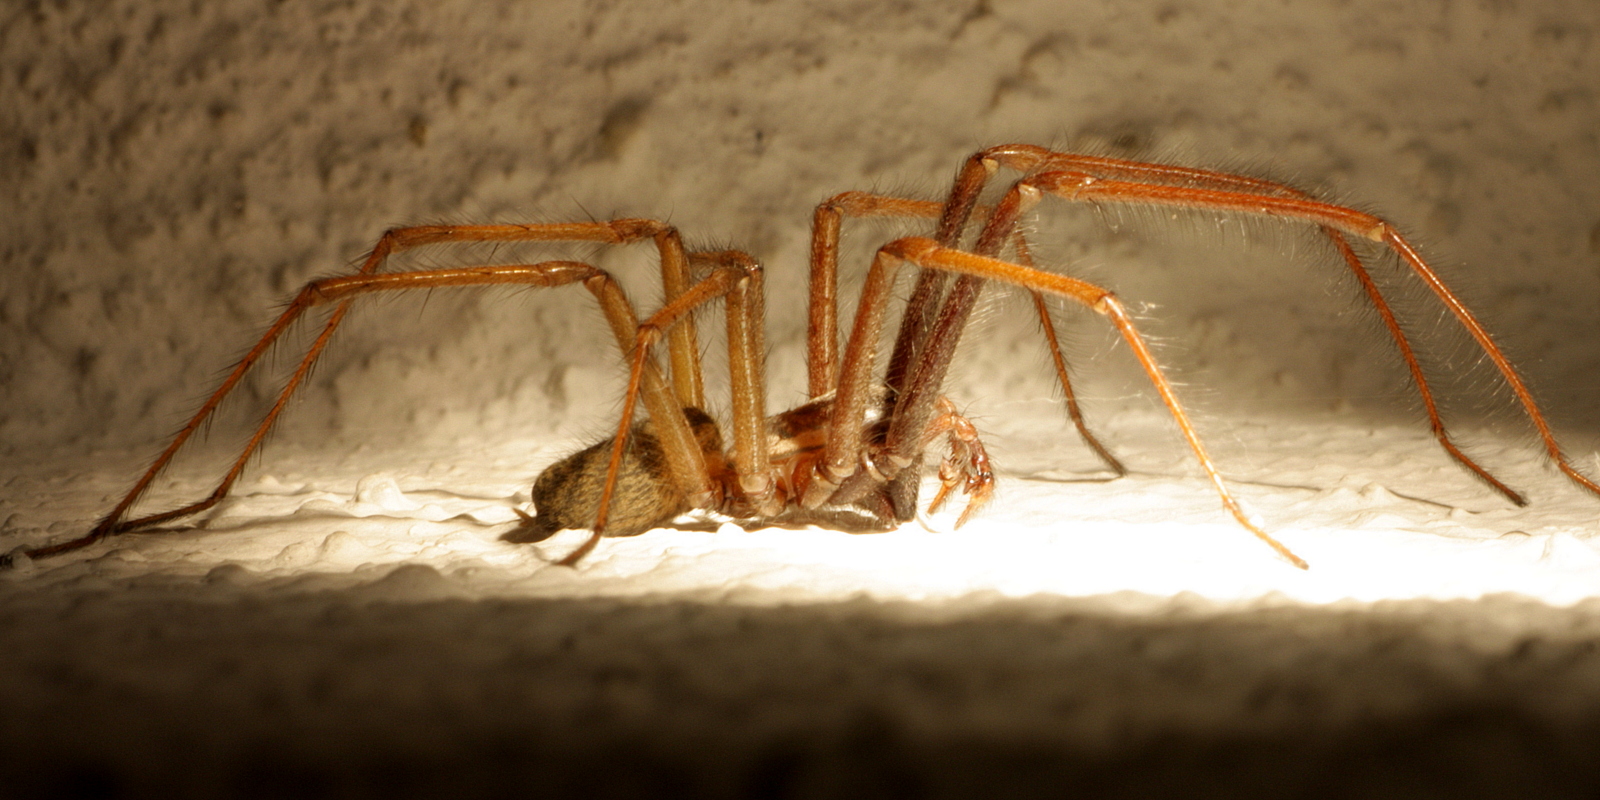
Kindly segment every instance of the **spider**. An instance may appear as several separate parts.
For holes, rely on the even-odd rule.
[[[996,478],[975,428],[940,391],[954,351],[982,288],[989,281],[1018,286],[1032,295],[1071,420],[1085,443],[1119,476],[1126,470],[1085,426],[1043,296],[1070,298],[1104,317],[1127,342],[1227,510],[1243,527],[1296,567],[1309,566],[1247,515],[1215,467],[1174,391],[1118,297],[1097,285],[1035,267],[1018,220],[1047,197],[1077,203],[1154,205],[1267,216],[1316,226],[1345,261],[1391,335],[1427,412],[1435,439],[1459,464],[1518,506],[1527,502],[1453,444],[1412,347],[1347,237],[1365,238],[1387,247],[1435,294],[1499,370],[1559,470],[1592,493],[1600,488],[1570,465],[1515,367],[1469,310],[1392,225],[1367,213],[1318,201],[1287,185],[1214,171],[1054,151],[1024,143],[987,148],[965,159],[943,203],[860,192],[839,193],[816,207],[811,242],[807,363],[809,402],[771,417],[765,413],[763,270],[755,259],[741,251],[687,251],[673,226],[646,219],[515,225],[428,225],[387,230],[353,274],[309,282],[115,507],[81,538],[23,551],[38,559],[207,510],[225,497],[359,296],[405,290],[514,284],[548,288],[580,283],[595,296],[630,367],[616,435],[557,462],[538,476],[531,491],[537,515],[525,517],[519,541],[537,540],[559,529],[589,529],[590,537],[558,563],[572,566],[595,548],[602,536],[640,533],[696,509],[756,520],[798,519],[842,526],[892,527],[915,517],[925,453],[942,445],[934,510],[958,492],[967,498],[958,526],[990,500]],[[170,460],[286,329],[310,308],[325,305],[334,309],[244,448],[210,496],[179,508],[132,519],[127,512]],[[380,273],[390,255],[419,246],[453,242],[591,242],[625,244],[651,240],[659,253],[664,305],[641,322],[614,278],[590,264],[565,260]],[[899,238],[876,250],[851,329],[840,354],[837,270],[840,227],[845,217],[904,217],[936,220],[932,236]],[[731,450],[705,407],[694,312],[719,298],[724,305],[731,377]],[[882,378],[873,374],[897,272],[908,265],[919,270]],[[1020,175],[993,205],[980,205],[980,195],[1002,168]],[[659,364],[653,348],[665,339],[668,358]],[[649,417],[635,423],[641,401]]]

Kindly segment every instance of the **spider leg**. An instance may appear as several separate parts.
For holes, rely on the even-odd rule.
[[[894,402],[888,431],[879,457],[885,462],[877,465],[878,470],[891,478],[890,497],[896,500],[898,513],[907,520],[914,512],[914,468],[921,454],[920,433],[932,422],[946,373],[983,286],[982,277],[962,273],[947,292],[903,385]],[[1017,218],[1033,203],[1013,190],[993,210],[972,247],[974,253],[988,257],[996,257],[1005,243],[1014,237]],[[962,193],[965,175],[976,170],[964,169],[952,198]],[[953,199],[947,205],[947,209],[959,203]],[[1024,243],[1022,253],[1028,254]]]
[[[369,275],[355,275],[319,280],[305,286],[251,353],[262,350],[310,308],[337,302],[336,312],[347,309],[354,296],[387,291],[510,284],[552,287],[583,281],[599,298],[610,319],[624,315],[630,335],[633,327],[631,307],[617,308],[620,288],[606,273],[581,262],[555,261],[529,265],[505,265]],[[183,507],[131,520],[120,519],[199,421],[192,422],[119,505],[91,533],[74,540],[31,550],[27,554],[34,559],[81,548],[102,539],[208,510],[225,496],[320,356],[337,325],[329,324],[312,344],[245,447],[217,487],[208,497]],[[682,420],[670,390],[654,365],[641,376],[647,403],[665,409],[661,416]],[[682,437],[661,436],[670,462],[687,460],[678,453],[699,454],[685,423]],[[233,383],[220,388],[207,405],[213,409]]]
[[[1069,418],[1077,429],[1081,438],[1118,477],[1127,476],[1127,469],[1089,430],[1072,386],[1067,364],[1060,345],[1053,320],[1043,295],[1037,291],[1029,290],[1047,345],[1063,396]],[[1014,240],[1017,262],[1022,265],[1032,267],[1034,263],[1024,238],[1019,233]]]
[[[901,322],[884,381],[888,391],[884,399],[886,415],[897,419],[901,412],[900,394],[911,375],[908,371],[922,359],[922,353],[930,342],[938,304],[945,294],[946,275],[936,270],[923,270],[902,313]],[[988,180],[998,168],[998,162],[984,151],[969,157],[959,171],[954,186],[941,208],[934,236],[942,246],[955,246],[977,206],[979,196]],[[917,489],[915,470],[903,470],[892,478],[887,490],[900,520],[910,519],[914,511]],[[815,488],[807,488],[811,503],[821,503],[820,498],[837,490],[838,466],[825,463],[812,471]],[[827,392],[833,383],[818,380],[819,372],[812,372],[812,392]],[[817,276],[819,257],[814,243],[813,256],[813,278]],[[927,414],[919,414],[924,425],[931,410],[926,397],[922,402]],[[827,329],[828,348],[837,346],[831,327]],[[881,307],[872,328],[876,332],[882,328]],[[813,333],[811,344],[820,345],[821,335]],[[880,293],[873,298],[877,303],[887,299]],[[862,296],[859,307],[866,307],[868,297]],[[831,245],[836,249],[837,233],[835,228]],[[918,452],[910,457],[912,464],[921,457]],[[813,291],[813,309],[817,306],[817,292]],[[858,309],[857,332],[862,318]],[[823,209],[818,209],[818,220],[822,219]],[[834,311],[821,312],[832,316]]]
[[[1099,177],[1156,185],[1202,188],[1268,196],[1314,200],[1309,194],[1290,186],[1266,180],[1201,169],[1052,151],[1037,146],[1016,144],[992,148],[979,154],[1020,173],[1071,171]],[[1325,235],[1356,278],[1387,329],[1408,370],[1429,419],[1430,429],[1437,441],[1454,460],[1518,506],[1526,505],[1526,499],[1464,453],[1450,438],[1433,393],[1412,346],[1392,310],[1343,232],[1335,226],[1319,225],[1319,230]],[[1460,305],[1460,301],[1435,276],[1429,284],[1447,305]],[[1423,264],[1421,270],[1432,276],[1432,270]],[[1541,427],[1537,413],[1533,415],[1536,427]]]
[[[349,300],[339,302],[274,404],[218,487],[205,500],[180,508],[131,520],[123,517],[177,453],[285,331],[311,306],[330,302],[329,293],[358,293],[380,289],[538,282],[510,277],[530,266],[487,267],[378,275],[377,270],[394,254],[423,245],[460,242],[589,241],[620,244],[653,238],[660,253],[668,297],[681,282],[674,274],[687,275],[688,267],[678,232],[670,226],[652,220],[620,219],[606,222],[511,225],[432,225],[390,229],[379,239],[354,275],[310,283],[247,353],[117,505],[84,537],[28,551],[31,557],[43,557],[81,548],[98,540],[206,510],[219,502],[228,492],[330,340],[348,312]],[[694,399],[699,377],[697,345],[691,340],[673,340],[673,362],[688,362],[692,377],[678,388],[679,394]],[[477,279],[466,273],[500,269],[499,279]],[[372,279],[371,289],[353,289],[362,279]],[[685,424],[683,440],[667,449],[692,441]],[[668,397],[651,389],[658,403]],[[461,280],[457,283],[428,283],[434,280]],[[660,383],[659,373],[648,385]]]
[[[836,389],[838,368],[838,249],[843,217],[896,217],[935,218],[941,213],[942,203],[851,191],[839,194],[818,205],[814,213],[810,263],[809,315],[807,332],[808,384],[811,400],[821,397]]]
[[[707,260],[719,274],[725,273],[734,277],[725,301],[728,333],[734,447],[732,457],[739,490],[748,509],[759,516],[770,517],[780,513],[786,499],[780,496],[767,438],[765,388],[764,275],[762,267],[749,255],[735,250],[720,253],[696,255]]]
[[[917,380],[916,371],[925,360],[924,352],[935,339],[934,332],[941,299],[947,305],[973,302],[977,298],[971,286],[945,291],[948,275],[938,270],[923,270],[903,312],[885,379],[890,391],[885,412],[897,418],[903,413],[902,393],[908,391],[908,383]],[[934,237],[942,247],[956,247],[978,205],[979,196],[1000,164],[985,151],[972,155],[963,163],[941,210]],[[971,297],[956,299],[962,293]],[[923,399],[925,409],[932,407]]]
[[[1106,317],[1127,342],[1182,432],[1225,507],[1240,524],[1297,567],[1305,569],[1308,565],[1255,523],[1236,500],[1212,462],[1172,388],[1119,300],[1108,290],[1083,281],[986,256],[943,247],[930,238],[910,237],[892,242],[880,249],[868,278],[869,290],[886,284],[901,264],[910,263],[922,268],[942,270],[978,280],[996,280],[1072,299]],[[848,345],[835,414],[846,413],[860,402],[851,397],[847,402],[847,389],[867,374],[875,341],[864,335],[859,313],[857,328]],[[859,458],[863,444],[850,438],[850,420],[857,420],[853,427],[860,428],[859,417],[835,417],[822,469],[825,477],[847,477],[846,459]],[[996,210],[995,217],[1001,216],[1004,210]]]
[[[904,311],[885,379],[889,392],[884,413],[892,420],[888,440],[890,481],[887,491],[901,519],[910,519],[915,512],[917,485],[916,465],[922,456],[912,443],[916,432],[927,425],[933,414],[933,401],[940,391],[956,344],[980,292],[981,281],[964,275],[946,292],[947,275],[938,270],[922,270]],[[958,247],[961,236],[978,207],[979,195],[999,168],[1001,148],[975,153],[964,162],[945,201],[935,232],[935,241],[942,247]],[[996,255],[1003,239],[1013,234],[1010,227],[999,238],[986,236],[993,218],[977,246],[979,252]],[[1082,425],[1078,428],[1097,452],[1104,451]],[[1019,234],[1017,241],[1025,253],[1026,246]],[[1063,391],[1070,393],[1070,383],[1063,383]]]
[[[1436,295],[1494,364],[1535,428],[1548,455],[1568,478],[1593,493],[1600,494],[1600,486],[1577,470],[1565,456],[1530,391],[1512,363],[1471,311],[1445,284],[1408,241],[1393,226],[1378,217],[1349,208],[1296,197],[1271,196],[1213,189],[1149,184],[1102,178],[1079,172],[1045,172],[1020,181],[1015,190],[1047,192],[1074,202],[1113,202],[1161,205],[1255,214],[1303,221],[1381,243],[1394,252]],[[1448,451],[1517,503],[1523,504],[1522,498],[1464,457],[1442,434],[1443,424],[1432,411],[1436,435]],[[1425,398],[1431,400],[1431,393],[1418,383]],[[1412,359],[1414,377],[1421,374]]]
[[[972,188],[974,176],[987,172],[981,164],[963,170],[952,193],[956,198],[954,213],[944,211],[953,204],[925,201],[853,191],[841,193],[818,205],[814,215],[812,244],[808,336],[808,386],[813,399],[829,394],[836,388],[838,367],[837,296],[838,241],[843,217],[907,217],[940,218],[988,210],[967,203],[968,198],[976,196]],[[895,366],[900,358],[908,364],[923,348],[934,318],[921,319],[938,311],[935,301],[941,296],[946,275],[934,270],[918,279],[930,282],[919,286],[907,308],[920,307],[920,311],[907,311],[901,327],[899,356],[891,359],[889,386],[902,387],[906,380],[905,368]],[[1084,443],[1118,476],[1126,475],[1126,469],[1089,429],[1074,392],[1062,349],[1042,295],[1031,293],[1069,417]],[[1020,230],[1012,232],[1012,243],[1020,263],[1031,265],[1025,238]],[[944,227],[960,228],[954,221]]]
[[[929,300],[933,323],[926,325],[908,309],[890,363],[891,375],[898,367],[905,376],[890,401],[889,427],[881,447],[869,448],[861,428],[869,398],[869,376],[894,275],[901,262],[880,250],[863,288],[852,333],[847,346],[824,455],[813,468],[801,497],[802,505],[812,509],[826,502],[848,503],[867,493],[873,485],[887,481],[885,490],[898,520],[910,520],[915,513],[919,461],[924,447],[923,433],[933,424],[944,376],[982,286],[982,277],[961,275],[947,293],[942,306]],[[976,194],[995,163],[973,157],[965,164],[946,203],[939,230],[960,230],[976,205]],[[1013,236],[1015,219],[1023,212],[1019,199],[1009,197],[1010,205],[996,206],[973,248],[991,257]],[[915,347],[905,345],[909,338],[922,338],[924,343]],[[915,358],[914,363],[900,364],[904,358]]]
[[[711,268],[709,275],[685,289],[626,335],[617,331],[630,361],[629,382],[591,535],[577,549],[555,563],[570,567],[592,552],[603,536],[643,381],[649,373],[651,348],[665,335],[692,318],[693,311],[718,298],[726,298],[729,344],[733,393],[735,474],[741,499],[762,515],[775,515],[781,506],[765,440],[764,347],[761,326],[764,315],[762,269],[751,256],[737,251],[694,253],[688,257],[694,265]],[[716,507],[726,500],[708,480],[705,490],[689,496],[692,508]],[[651,408],[652,420],[663,415]],[[682,413],[666,414],[682,421]],[[700,475],[708,474],[702,462]]]
[[[366,260],[358,274],[371,274],[389,256],[420,245],[459,242],[594,242],[606,244],[628,244],[650,239],[657,247],[665,300],[670,300],[683,292],[691,282],[689,260],[677,228],[657,220],[624,218],[602,222],[482,225],[437,225],[395,229],[387,232]],[[671,376],[674,390],[681,405],[699,407],[704,406],[704,389],[698,353],[698,337],[695,322],[691,319],[676,327],[669,336]]]

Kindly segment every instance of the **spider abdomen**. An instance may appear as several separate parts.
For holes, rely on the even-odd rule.
[[[632,536],[661,525],[692,509],[689,500],[674,482],[661,444],[648,420],[632,427],[623,455],[605,525],[607,536]],[[578,451],[547,467],[535,480],[530,494],[537,513],[534,523],[538,531],[546,534],[565,529],[593,529],[615,440],[608,439]],[[710,416],[698,409],[683,409],[708,455],[720,455],[720,434]]]
[[[606,525],[606,534],[624,536],[643,532],[687,510],[686,498],[676,489],[666,469],[665,459],[657,437],[638,426],[634,429],[624,452]],[[551,465],[535,479],[531,494],[537,512],[536,523],[545,532],[567,529],[593,529],[613,447],[613,440],[606,440],[579,451]]]

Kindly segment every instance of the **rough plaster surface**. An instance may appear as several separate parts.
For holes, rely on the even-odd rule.
[[[663,530],[608,544],[582,572],[549,567],[550,552],[497,541],[532,472],[604,425],[619,391],[615,354],[581,293],[498,292],[383,301],[356,315],[238,499],[191,532],[139,539],[0,575],[0,773],[18,794],[371,796],[528,791],[699,796],[1023,795],[1061,786],[1111,797],[1180,789],[1195,796],[1593,796],[1596,719],[1595,503],[1548,471],[1491,376],[1424,295],[1390,275],[1448,402],[1478,452],[1536,499],[1528,510],[1507,509],[1446,464],[1429,442],[1395,358],[1314,236],[1244,219],[1045,207],[1035,227],[1045,261],[1110,286],[1132,301],[1242,494],[1315,569],[1293,571],[1219,515],[1120,349],[1094,318],[1062,314],[1091,412],[1139,474],[1108,485],[1063,433],[1024,306],[996,299],[949,389],[995,438],[1008,488],[994,511],[958,534]],[[291,292],[310,278],[338,272],[393,224],[647,216],[670,219],[695,243],[747,248],[768,264],[773,406],[801,392],[804,264],[811,207],[845,188],[939,195],[961,157],[984,144],[1024,141],[1233,169],[1284,179],[1385,215],[1414,236],[1516,356],[1581,466],[1593,467],[1600,329],[1600,11],[1590,2],[623,3],[163,3],[32,3],[0,9],[0,445],[2,548],[75,536],[102,513]],[[575,250],[627,279],[641,305],[652,303],[649,253]],[[396,268],[549,257],[549,251],[432,248]],[[249,386],[202,455],[225,458],[231,433],[271,395],[271,379]],[[874,245],[912,227],[858,225],[846,243],[857,273]],[[173,498],[207,491],[204,456],[156,487]]]
[[[1590,426],[1600,274],[1595,8],[1571,2],[1237,4],[1088,2],[765,5],[511,3],[26,4],[6,12],[0,166],[11,216],[4,240],[0,423],[4,445],[151,441],[165,434],[296,287],[361,255],[387,226],[410,222],[566,219],[623,214],[669,218],[693,240],[746,247],[769,264],[776,403],[798,393],[803,269],[811,206],[839,190],[867,188],[938,195],[963,155],[985,144],[1024,141],[1161,157],[1278,175],[1382,212],[1416,235],[1519,355],[1540,390],[1577,424]],[[1379,393],[1405,407],[1402,376],[1363,377],[1397,369],[1328,257],[1302,237],[1246,226],[1268,244],[1253,251],[1209,221],[1173,227],[1136,214],[1112,236],[1096,224],[1052,254],[1066,266],[1160,307],[1148,315],[1179,361],[1206,367],[1196,381],[1220,393],[1270,392],[1303,403]],[[542,426],[583,391],[586,370],[609,357],[586,298],[471,298],[453,304],[385,303],[351,328],[294,418],[305,425],[397,425]],[[967,369],[964,380],[1048,393],[1026,325],[985,338],[970,363],[1003,362],[1006,370]],[[434,249],[420,263],[470,264],[487,255]],[[1048,207],[1041,232],[1091,216]],[[1099,355],[1100,325],[1084,321],[1084,358]],[[1444,364],[1471,364],[1472,356],[1445,345]],[[1440,312],[1424,306],[1418,329],[1428,331]]]

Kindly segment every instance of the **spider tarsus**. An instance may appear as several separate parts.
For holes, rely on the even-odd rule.
[[[1529,500],[1521,493],[1511,488],[1483,470],[1473,463],[1464,463],[1468,470],[1485,483],[1488,487],[1504,497],[1518,508],[1529,505]]]
[[[554,565],[565,567],[575,567],[578,562],[594,550],[603,534],[599,531],[594,531],[580,547],[565,557],[555,562]]]
[[[1560,470],[1572,480],[1583,488],[1597,495],[1600,495],[1600,485],[1598,485],[1571,466],[1563,459],[1557,461]]]
[[[1253,524],[1247,526],[1263,541],[1271,547],[1282,557],[1301,570],[1309,570],[1309,563],[1291,551],[1288,547]]]

